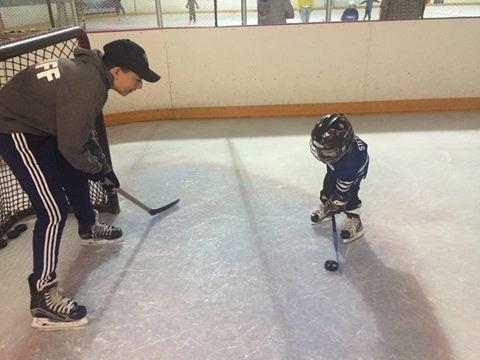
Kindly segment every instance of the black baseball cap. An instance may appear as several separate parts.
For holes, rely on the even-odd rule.
[[[128,39],[120,39],[106,44],[103,48],[104,52],[104,59],[114,65],[125,68],[134,72],[145,81],[150,82],[157,82],[160,78],[160,76],[149,68],[148,60],[144,49],[139,45]]]

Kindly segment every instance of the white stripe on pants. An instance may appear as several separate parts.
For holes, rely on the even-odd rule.
[[[37,289],[40,291],[51,283],[53,279],[49,279],[49,275],[55,271],[55,265],[57,262],[56,248],[59,235],[59,227],[62,220],[62,215],[53,195],[50,190],[48,184],[42,171],[36,160],[34,155],[29,148],[24,134],[20,133],[13,133],[12,138],[16,148],[34,184],[39,197],[48,214],[49,220],[45,234],[45,238],[43,260],[43,267],[41,277],[37,283]]]

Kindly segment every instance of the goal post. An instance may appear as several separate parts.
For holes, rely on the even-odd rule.
[[[66,29],[43,31],[20,31],[0,34],[0,87],[4,86],[15,74],[37,63],[58,58],[73,57],[73,51],[78,47],[89,49],[90,45],[88,37],[84,30],[78,26]],[[0,156],[0,236],[7,232],[11,226],[21,219],[35,213],[26,193],[22,189],[4,160]],[[90,182],[90,197],[93,207],[102,212],[119,213],[118,199],[116,194],[110,194],[105,191],[99,182]],[[102,148],[109,164],[111,165],[111,159],[103,115],[99,114],[92,134]]]

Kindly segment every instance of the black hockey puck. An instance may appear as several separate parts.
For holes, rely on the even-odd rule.
[[[7,239],[3,238],[1,238],[0,241],[0,249],[3,248],[5,248],[8,244],[8,243]]]
[[[14,229],[9,231],[8,230],[7,235],[6,233],[8,239],[14,239],[18,237],[20,233]]]
[[[337,271],[339,266],[337,261],[333,260],[327,260],[324,265],[325,269],[328,271],[333,272]]]
[[[27,230],[27,225],[23,223],[16,225],[14,229],[16,231],[19,233],[21,233]]]
[[[311,222],[314,223],[318,223],[319,221],[319,215],[316,213],[312,213],[311,216]]]

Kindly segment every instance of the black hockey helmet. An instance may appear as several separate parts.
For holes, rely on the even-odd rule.
[[[341,114],[332,114],[323,116],[315,125],[311,132],[310,149],[315,158],[325,163],[332,163],[339,160],[350,148],[354,140],[354,132],[352,127],[346,116],[340,113]]]

